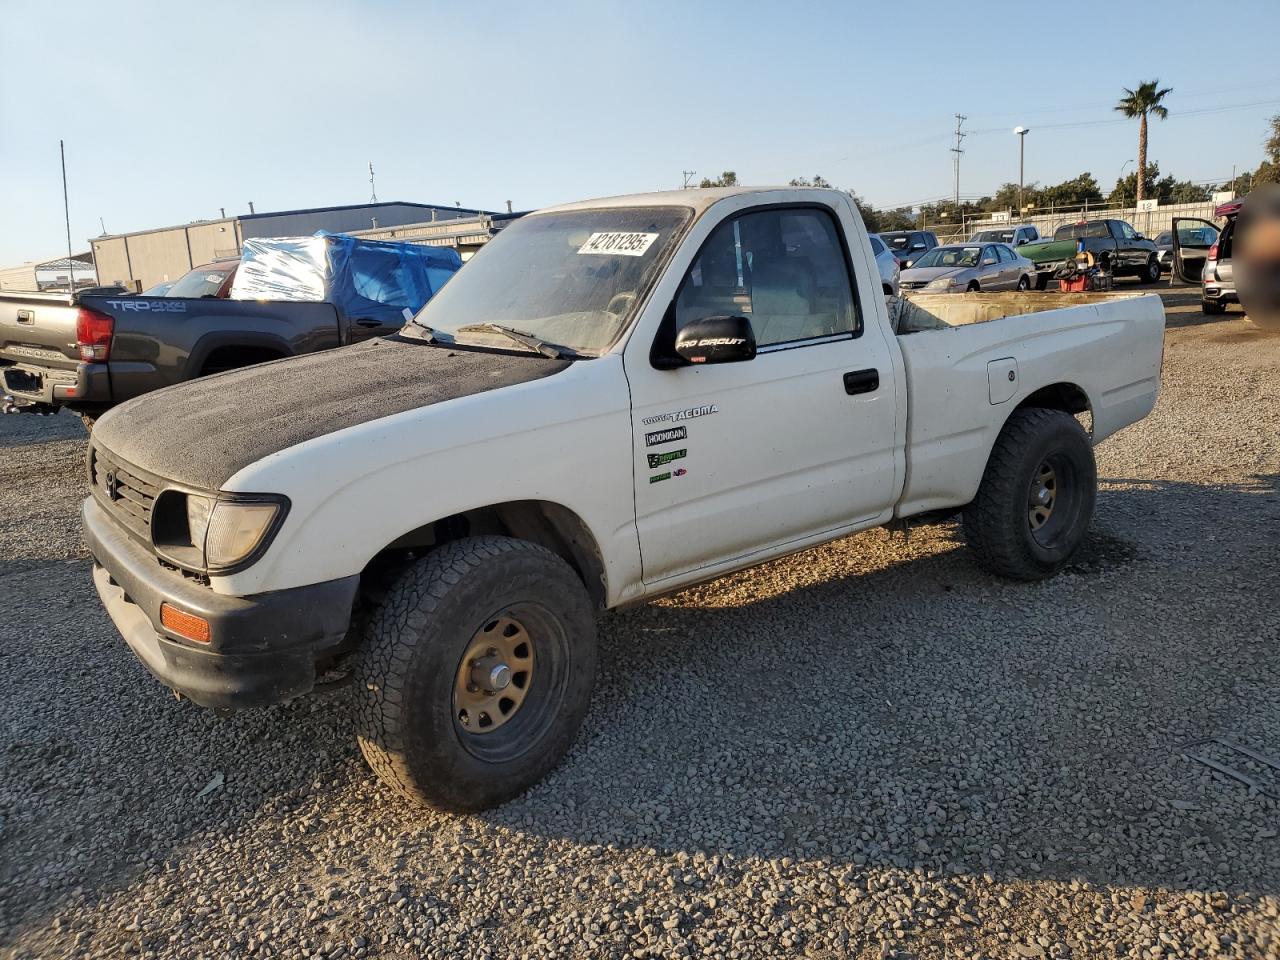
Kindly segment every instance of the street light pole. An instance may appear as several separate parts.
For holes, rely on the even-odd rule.
[[[1018,215],[1017,219],[1021,219],[1024,207],[1025,151],[1025,137],[1030,129],[1019,125],[1012,130],[1019,138],[1020,145],[1019,149],[1020,159],[1019,170]]]
[[[1127,194],[1124,189],[1123,182],[1125,169],[1129,164],[1135,161],[1131,158],[1126,160],[1120,169],[1119,179],[1121,194],[1121,199],[1122,203],[1126,200]]]

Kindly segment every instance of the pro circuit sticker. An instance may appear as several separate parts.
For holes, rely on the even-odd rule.
[[[667,451],[660,453],[651,453],[647,455],[648,464],[650,468],[656,468],[672,462],[686,457],[687,453],[687,449],[682,448],[675,450]]]
[[[670,479],[672,475],[669,471],[659,474],[649,476],[649,483],[652,484]]]
[[[629,232],[598,232],[592,234],[584,244],[577,251],[579,255],[596,254],[630,256],[638,257],[644,255],[659,235],[655,233]]]
[[[657,415],[643,419],[642,423],[647,426],[668,421],[675,422],[719,413],[717,404],[708,404],[673,412]]]
[[[646,442],[646,446],[660,445],[666,443],[687,439],[687,428],[682,426],[654,432],[646,433],[645,438]]]

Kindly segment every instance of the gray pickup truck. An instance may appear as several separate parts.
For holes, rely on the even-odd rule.
[[[310,298],[288,299],[298,286],[297,276],[274,275],[270,244],[285,241],[252,241],[266,251],[256,263],[257,292],[266,291],[272,299],[234,299],[133,296],[125,294],[0,293],[0,377],[5,412],[52,413],[64,406],[80,414],[90,427],[97,416],[118,403],[165,386],[266,361],[318,351],[393,333],[404,324],[406,309],[416,311],[462,264],[453,250],[329,237],[317,261],[327,273],[301,279],[312,286]],[[301,238],[297,245],[318,246],[315,238]],[[334,247],[347,248],[340,258],[331,251]]]

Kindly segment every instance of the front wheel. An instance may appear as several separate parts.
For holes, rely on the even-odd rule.
[[[1017,292],[1026,292],[1030,286],[1030,279],[1024,274],[1019,280],[1017,286]]]
[[[980,292],[980,285],[978,281],[970,281],[965,291],[970,293],[974,292]]]
[[[1151,258],[1147,263],[1140,276],[1143,283],[1155,283],[1159,281],[1161,277],[1161,272],[1158,260]]]
[[[506,537],[488,536],[449,542],[411,566],[396,583],[369,624],[357,674],[361,691],[358,738],[363,755],[376,774],[406,799],[460,812],[486,809],[519,795],[551,771],[569,748],[587,711],[596,668],[596,635],[591,603],[581,580],[563,559],[538,545]]]
[[[1005,424],[992,451],[976,498],[964,511],[963,526],[966,538],[981,564],[992,572],[1013,579],[1029,581],[1048,578],[1058,572],[1069,560],[1084,539],[1095,508],[1097,480],[1096,465],[1090,440],[1078,420],[1064,412],[1040,408],[1028,408],[1016,411]]]

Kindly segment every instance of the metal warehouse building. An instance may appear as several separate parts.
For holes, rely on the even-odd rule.
[[[245,238],[313,235],[319,229],[333,232],[376,231],[407,224],[433,224],[445,221],[490,216],[488,211],[450,206],[403,202],[385,202],[250,214],[122,234],[106,235],[90,240],[99,283],[131,283],[139,280],[142,290],[166,280],[176,280],[192,268],[219,259],[237,256]]]

